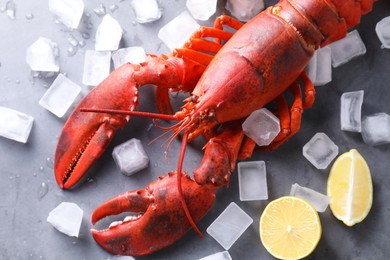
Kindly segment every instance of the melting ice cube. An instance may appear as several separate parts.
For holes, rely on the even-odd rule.
[[[141,47],[129,47],[127,48],[120,49],[113,54],[112,57],[115,69],[124,64],[129,62],[133,64],[138,64],[146,60],[146,55],[145,50]]]
[[[55,80],[39,101],[39,104],[54,114],[58,117],[63,117],[67,111],[76,99],[81,92],[81,88],[62,74],[59,74]]]
[[[33,125],[33,117],[29,115],[22,113],[12,109],[0,106],[0,136],[17,141],[22,143],[26,143],[27,141]]]
[[[186,0],[186,5],[191,14],[195,19],[200,20],[206,21],[207,20],[216,12],[216,8],[217,0]]]
[[[136,15],[136,20],[140,23],[147,23],[155,21],[161,18],[161,11],[156,0],[133,0],[131,4]]]
[[[199,28],[199,25],[186,10],[179,15],[164,26],[159,30],[158,36],[171,50],[182,47],[185,43],[189,39],[193,32]]]
[[[362,89],[361,91],[347,92],[342,94],[341,99],[341,111],[340,115],[341,121],[341,130],[348,131],[357,132],[361,132],[361,109],[363,101],[364,92]]]
[[[248,21],[258,14],[262,10],[264,9],[264,1],[262,0],[228,0],[225,7],[234,17],[241,21]]]
[[[198,259],[201,260],[232,260],[232,259],[228,251],[221,251],[223,252],[219,252],[205,257]]]
[[[119,23],[113,18],[108,14],[103,17],[101,24],[100,24],[97,29],[96,36],[95,49],[98,51],[108,51],[117,50],[119,46],[120,41],[122,37],[122,29]]]
[[[128,141],[117,146],[113,150],[112,156],[119,167],[121,172],[126,175],[129,176],[147,167],[149,163],[149,159],[143,148],[141,141],[135,138]]]
[[[84,11],[84,4],[83,0],[71,0],[73,1],[65,0],[49,0],[49,8],[50,12],[54,14],[59,21],[69,28],[73,29],[77,29]]]
[[[57,59],[58,53],[58,44],[48,39],[43,37],[39,37],[38,40],[33,43],[27,50],[26,57],[26,62],[30,65],[31,70],[36,71],[57,72],[59,71],[59,67]]]
[[[383,18],[382,20],[378,22],[375,29],[378,37],[385,48],[390,48],[390,16]]]
[[[352,30],[354,31],[349,32],[346,37],[333,43],[329,45],[331,47],[332,63],[333,67],[337,67],[344,64],[348,62],[354,58],[366,54],[366,48],[357,30]]]
[[[390,143],[390,116],[385,113],[378,113],[368,116],[364,117],[362,121],[362,136],[365,143],[372,145],[379,145],[383,144]]]
[[[213,237],[218,243],[220,243],[225,250],[228,250],[237,240],[251,224],[254,220],[244,212],[238,205],[233,202],[232,201],[229,205],[217,218],[207,229],[207,233]]]
[[[280,131],[280,122],[278,118],[274,115],[266,108],[262,108],[255,111],[246,119],[242,125],[243,130],[247,136],[254,140],[258,146],[264,146],[269,145],[272,141],[278,134]]]
[[[303,156],[308,160],[318,169],[326,169],[328,166],[337,155],[339,151],[338,147],[334,143],[326,134],[322,133],[316,133],[309,142],[304,145],[303,150]]]
[[[69,236],[78,237],[81,224],[83,215],[83,210],[79,206],[74,203],[67,202],[63,202],[50,212],[47,221],[55,227],[59,231]]]
[[[111,52],[108,51],[102,52],[91,50],[87,50],[85,53],[84,67],[83,78],[82,83],[86,85],[92,86],[96,86],[108,76],[110,72],[111,58]]]
[[[331,48],[328,46],[323,47],[325,48],[321,48],[316,51],[310,62],[308,66],[308,74],[310,78],[315,86],[320,86],[324,85],[328,83],[332,80],[332,69]]]
[[[291,188],[290,195],[293,196],[299,197],[307,201],[319,212],[324,212],[328,206],[328,205],[330,201],[330,197],[314,190],[306,187],[302,187],[296,183],[294,184],[293,184]]]
[[[251,162],[242,162],[238,163],[239,187],[240,200],[243,201],[260,200],[264,200],[268,199],[268,195],[266,175],[266,169],[264,161],[253,161]]]

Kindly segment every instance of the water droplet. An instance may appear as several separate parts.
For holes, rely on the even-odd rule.
[[[67,51],[68,56],[70,57],[74,56],[77,52],[78,48],[73,46],[69,46],[68,50]]]
[[[118,5],[114,4],[109,7],[109,8],[112,13],[116,11],[118,9]]]
[[[100,17],[104,16],[106,13],[106,9],[104,5],[102,4],[99,5],[99,6],[93,9],[93,10],[97,16],[98,15]]]
[[[75,47],[78,46],[79,43],[77,39],[71,34],[70,34],[67,40],[68,40],[68,41],[71,45]]]
[[[43,171],[44,169],[43,165],[42,167],[41,165],[39,168],[40,171]]]
[[[26,19],[29,20],[33,19],[34,17],[35,16],[31,13],[27,13],[25,16]]]
[[[13,176],[9,176],[9,180],[14,180],[15,177]]]
[[[41,200],[48,192],[48,185],[44,182],[42,182],[38,192],[38,199]]]
[[[87,40],[88,39],[90,38],[90,34],[88,32],[84,32],[81,34],[83,38]]]
[[[84,47],[86,44],[87,43],[83,40],[80,40],[78,44],[79,44],[80,47]]]
[[[20,84],[20,80],[18,79],[16,79],[15,82],[16,84]]]
[[[36,171],[35,173],[34,171],[33,176],[36,177],[37,175]]]
[[[74,246],[77,245],[77,241],[72,241],[72,245]]]
[[[49,157],[46,159],[46,164],[49,168],[53,169],[54,168],[54,164],[53,160]]]

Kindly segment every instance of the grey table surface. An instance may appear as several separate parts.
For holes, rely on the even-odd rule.
[[[142,188],[151,181],[175,168],[180,140],[175,140],[170,150],[168,160],[164,160],[164,151],[159,142],[146,144],[161,133],[148,119],[134,118],[123,130],[118,132],[109,148],[90,173],[89,179],[71,191],[61,190],[55,182],[52,163],[57,140],[66,118],[60,119],[40,106],[38,101],[56,77],[33,79],[25,61],[26,49],[41,35],[58,43],[60,50],[60,71],[82,87],[85,94],[90,88],[81,84],[85,49],[94,49],[94,35],[101,18],[92,11],[103,2],[85,0],[85,12],[89,13],[93,27],[88,29],[83,21],[78,31],[71,31],[55,21],[48,9],[48,0],[28,1],[15,0],[17,18],[10,20],[5,13],[0,13],[0,105],[33,115],[34,125],[27,144],[19,143],[0,137],[0,259],[113,259],[114,256],[100,248],[94,241],[89,232],[91,225],[89,219],[91,213],[99,204],[121,192]],[[366,159],[371,169],[374,188],[374,201],[370,214],[363,222],[351,228],[334,218],[330,210],[320,214],[323,230],[321,241],[309,259],[387,259],[390,255],[390,176],[390,145],[370,146],[364,143],[360,134],[340,131],[340,94],[350,91],[365,90],[362,116],[380,112],[390,113],[390,50],[381,48],[381,44],[375,33],[375,26],[378,21],[390,14],[390,2],[382,0],[375,4],[374,11],[362,18],[361,24],[357,28],[368,50],[365,55],[333,70],[333,79],[331,83],[317,88],[316,102],[312,108],[304,112],[301,131],[275,152],[256,152],[250,160],[265,160],[268,174],[269,201],[243,202],[239,200],[237,173],[233,173],[229,188],[220,189],[213,208],[198,224],[205,235],[201,240],[192,229],[177,243],[157,253],[138,259],[196,259],[224,250],[205,230],[230,202],[234,201],[254,219],[253,223],[229,251],[233,259],[272,259],[259,240],[259,216],[268,202],[289,193],[291,185],[295,182],[326,194],[326,184],[329,170],[316,170],[302,155],[302,147],[316,132],[324,132],[338,145],[341,153],[356,147]],[[118,20],[126,32],[120,47],[141,45],[150,53],[168,53],[168,49],[157,37],[158,29],[186,9],[184,1],[174,0],[160,1],[163,12],[162,19],[150,24],[134,24],[134,14],[130,6],[130,0],[109,0],[104,2],[108,13]],[[151,160],[148,168],[130,177],[122,176],[110,155],[113,147],[133,137],[141,139]],[[62,201],[76,202],[84,211],[80,238],[69,237],[59,232],[46,222],[49,212]],[[198,144],[189,145],[184,168],[191,173],[201,161],[202,152]],[[67,55],[68,44],[67,39],[71,33],[80,40],[82,31],[92,35],[72,58]],[[154,110],[153,87],[148,85],[141,92],[140,103],[143,110]],[[42,182],[48,184],[48,193],[40,199],[38,195]],[[224,1],[218,1],[218,14],[224,11]],[[115,3],[118,7],[113,13],[108,8]],[[26,14],[33,14],[33,19],[27,19]],[[0,6],[4,6],[6,1],[0,0]],[[268,6],[276,1],[265,1]]]

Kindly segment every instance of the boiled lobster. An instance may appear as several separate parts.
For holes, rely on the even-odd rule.
[[[177,121],[173,126],[164,129],[172,135],[168,139],[168,146],[175,137],[182,135],[182,143],[177,170],[152,182],[143,190],[129,191],[106,202],[92,213],[92,224],[107,216],[126,212],[140,213],[102,231],[92,230],[93,237],[101,246],[112,253],[124,255],[142,255],[149,254],[170,245],[180,238],[192,227],[201,235],[195,223],[201,219],[211,207],[215,199],[215,190],[228,184],[237,160],[248,158],[256,147],[254,141],[245,136],[241,127],[242,121],[255,110],[273,102],[275,113],[280,116],[281,131],[267,149],[275,149],[299,130],[303,109],[311,106],[314,101],[315,90],[304,70],[315,51],[319,48],[344,37],[348,29],[358,24],[362,15],[372,10],[373,0],[281,0],[277,5],[271,6],[244,25],[230,17],[223,15],[217,18],[213,28],[202,27],[195,32],[184,46],[168,55],[148,55],[146,61],[140,64],[126,64],[117,69],[81,101],[67,121],[59,139],[55,157],[55,175],[58,185],[65,189],[71,188],[80,181],[90,167],[102,154],[110,142],[116,130],[123,127],[133,116],[145,116],[150,118]],[[201,135],[206,139],[205,154],[200,166],[194,173],[194,180],[182,170],[186,144]],[[156,86],[158,114],[137,111],[139,87],[150,83]],[[169,98],[169,91],[182,91],[190,93],[181,110],[173,114]],[[283,94],[287,90],[291,91],[294,99],[290,107]],[[235,33],[224,30],[225,26],[235,29]],[[305,90],[305,98],[302,98],[301,85]]]

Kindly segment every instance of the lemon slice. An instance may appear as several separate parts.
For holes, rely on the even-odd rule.
[[[300,198],[291,196],[285,196],[270,202],[265,209],[260,219],[260,237],[263,244],[267,251],[275,257],[281,259],[300,259],[309,255],[315,248],[320,240],[322,231],[319,217],[317,212],[311,204]]]
[[[368,214],[372,206],[373,194],[373,189],[371,176],[369,168],[365,160],[357,150],[353,149],[341,155],[337,158],[332,167],[328,178],[327,193],[331,198],[330,205],[331,210],[334,216],[348,226],[352,226],[357,223],[361,222]]]

